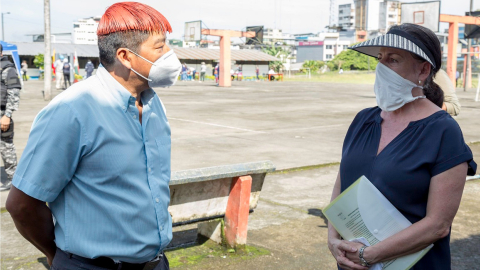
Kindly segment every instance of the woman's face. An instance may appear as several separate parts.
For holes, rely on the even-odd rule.
[[[426,61],[421,61],[414,58],[413,57],[410,52],[404,50],[393,48],[386,47],[382,47],[379,52],[378,57],[377,55],[379,61],[386,66],[391,69],[404,78],[418,85],[421,80],[420,86],[424,84],[425,79],[427,79],[430,72],[430,64]]]

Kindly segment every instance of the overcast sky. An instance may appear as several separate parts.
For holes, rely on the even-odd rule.
[[[182,39],[184,32],[184,23],[189,21],[202,20],[205,25],[212,29],[221,29],[244,30],[246,26],[263,25],[267,28],[281,28],[285,32],[292,33],[321,32],[329,22],[330,0],[239,0],[235,1],[227,0],[175,0],[171,1],[161,0],[140,0],[140,2],[150,5],[161,12],[170,22],[173,28],[173,32],[168,38]],[[12,13],[4,15],[5,31],[5,41],[32,41],[26,34],[44,33],[43,18],[43,0],[0,0],[0,9],[2,13],[7,12]],[[73,32],[73,22],[81,18],[102,15],[107,7],[118,1],[108,0],[51,0],[51,19],[52,33],[58,33]],[[441,0],[441,13],[445,14],[462,15],[469,9],[470,0]],[[346,3],[353,3],[353,0],[337,0],[337,6]],[[474,10],[480,8],[480,0],[474,0]],[[404,2],[417,2],[410,0],[405,0]],[[441,28],[447,28],[442,23]]]

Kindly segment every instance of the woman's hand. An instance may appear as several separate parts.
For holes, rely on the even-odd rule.
[[[368,268],[360,265],[360,261],[358,255],[359,248],[363,247],[363,244],[351,242],[343,240],[337,239],[329,239],[328,246],[332,254],[341,268],[345,270],[368,270]],[[354,258],[356,255],[356,259]]]
[[[349,242],[351,246],[355,247],[357,250],[355,253],[351,252],[350,253],[346,253],[346,258],[355,263],[361,265],[362,263],[359,256],[359,250],[365,245],[361,243],[351,242]],[[367,258],[363,257],[370,263]]]

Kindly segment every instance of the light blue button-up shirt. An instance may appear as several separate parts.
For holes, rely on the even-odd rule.
[[[51,101],[37,116],[33,124],[26,148],[18,165],[13,181],[14,186],[30,196],[48,203],[55,218],[55,241],[59,249],[84,257],[93,258],[104,256],[120,261],[139,263],[149,261],[165,248],[172,238],[171,218],[167,209],[170,201],[169,189],[171,146],[170,128],[161,101],[152,89],[144,91],[141,96],[143,107],[142,123],[139,122],[139,112],[135,105],[135,98],[101,66],[95,76],[74,85]]]

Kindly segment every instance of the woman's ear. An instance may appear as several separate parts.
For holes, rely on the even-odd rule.
[[[421,64],[421,68],[419,76],[419,80],[421,81],[425,81],[428,77],[430,74],[432,66],[431,65],[429,62],[426,61]]]

